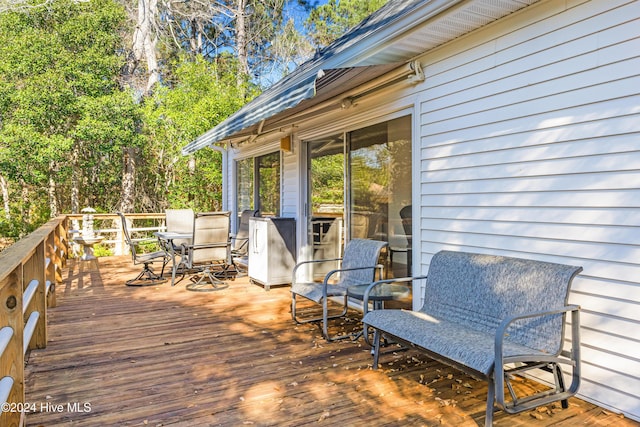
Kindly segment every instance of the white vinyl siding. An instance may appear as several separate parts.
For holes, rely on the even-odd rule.
[[[281,171],[281,183],[282,187],[281,196],[281,217],[297,218],[297,207],[299,203],[300,180],[298,174],[297,160],[298,162],[297,154],[282,152],[281,159],[282,168]]]
[[[420,184],[418,235],[414,239],[419,271],[426,272],[432,255],[443,248],[523,257],[583,266],[584,271],[574,282],[569,302],[581,305],[583,378],[580,394],[589,400],[640,419],[640,169],[640,1],[614,1],[569,2],[552,0],[543,2],[442,47],[421,58],[427,78],[420,88],[418,108]]]

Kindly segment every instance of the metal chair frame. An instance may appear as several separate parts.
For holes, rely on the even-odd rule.
[[[118,212],[120,218],[122,223],[122,229],[124,234],[125,240],[129,247],[134,265],[143,264],[143,269],[136,277],[125,282],[126,286],[151,286],[164,283],[168,280],[163,277],[165,267],[169,261],[167,253],[163,250],[150,253],[139,253],[137,248],[141,242],[150,242],[156,240],[151,238],[133,239],[129,227],[129,221],[124,213]],[[158,262],[162,262],[162,269],[159,275],[151,269],[150,264]]]
[[[193,229],[193,244],[181,244],[181,266],[183,271],[198,271],[196,276],[191,277],[192,282],[186,286],[186,290],[201,292],[220,290],[228,287],[228,283],[220,279],[221,276],[226,279],[234,277],[229,270],[231,263],[230,253],[231,243],[229,237],[230,219],[229,221],[230,212],[217,212],[197,213],[194,218]]]

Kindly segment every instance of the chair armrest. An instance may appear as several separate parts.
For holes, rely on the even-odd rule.
[[[248,237],[242,237],[238,238],[238,237],[232,235],[230,238],[230,242],[232,246],[238,245],[236,248],[232,247],[231,252],[233,256],[242,256],[247,255],[248,251],[248,247],[249,239]]]
[[[296,278],[297,270],[301,267],[305,265],[319,263],[326,262],[339,261],[343,258],[334,258],[330,259],[326,259],[314,260],[302,261],[296,264],[292,272],[292,283],[296,283]]]
[[[410,282],[416,280],[422,280],[427,278],[427,275],[418,276],[397,278],[376,281],[370,284],[365,291],[363,299],[363,316],[367,314],[368,312],[369,296],[373,289],[378,286],[382,284],[389,283],[395,283]]]
[[[494,370],[494,381],[496,401],[504,409],[505,403],[504,387],[502,379],[504,378],[504,365],[509,363],[526,362],[548,362],[568,364],[573,365],[572,383],[567,393],[575,394],[579,386],[580,378],[580,338],[579,329],[580,325],[579,316],[580,306],[576,305],[570,305],[554,310],[530,313],[514,316],[504,319],[496,330],[495,343]],[[558,357],[563,354],[562,344],[558,354],[540,355],[541,354],[511,356],[504,358],[503,351],[504,338],[509,327],[513,323],[518,320],[558,314],[562,314],[571,312],[571,353],[567,355],[567,359]],[[564,340],[564,335],[560,340]]]
[[[338,273],[350,271],[364,270],[371,269],[378,269],[382,271],[383,266],[379,264],[376,265],[359,267],[334,269],[328,272],[325,276],[323,283],[323,297],[326,298],[327,296],[328,282],[330,277]]]
[[[193,250],[202,249],[213,248],[226,247],[230,244],[222,242],[218,243],[212,243],[193,245],[182,245],[188,249],[186,250]]]

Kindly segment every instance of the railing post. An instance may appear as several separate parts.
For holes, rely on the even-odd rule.
[[[57,241],[59,243],[57,228],[56,230],[49,235],[46,241],[45,276],[45,282],[47,291],[46,295],[48,307],[55,307],[56,305],[55,291],[57,283],[58,270],[60,267],[60,260],[59,252],[57,249]]]
[[[22,306],[23,273],[22,264],[18,265],[11,273],[0,280],[0,324],[10,327],[13,331],[13,335],[0,359],[0,377],[8,376],[13,378],[13,385],[7,399],[7,403],[20,403],[25,402],[23,336],[24,324]],[[0,426],[22,426],[22,414],[18,412],[4,411],[0,414]]]
[[[36,292],[28,307],[24,308],[25,316],[25,320],[33,312],[40,312],[37,325],[30,343],[27,343],[29,349],[46,347],[47,339],[46,317],[47,313],[45,262],[45,245],[47,238],[37,245],[34,252],[30,258],[25,261],[23,269],[23,293],[28,284],[34,280],[38,282],[38,287]]]
[[[115,244],[114,251],[114,255],[124,255],[128,253],[127,247],[125,241],[122,222],[119,217],[114,219],[114,223],[116,230],[117,228],[116,235],[116,239],[117,243]]]
[[[49,237],[46,256],[50,260],[47,269],[46,280],[50,281],[50,290],[47,294],[47,303],[49,307],[53,307],[57,306],[56,291],[57,286],[62,284],[63,280],[62,275],[62,270],[66,265],[69,251],[68,234],[68,225],[69,221],[65,217],[56,227]]]

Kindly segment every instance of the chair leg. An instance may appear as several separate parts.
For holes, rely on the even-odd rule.
[[[328,320],[331,319],[343,317],[347,314],[348,309],[347,296],[344,296],[343,306],[343,310],[340,315],[328,316],[328,303],[327,299],[323,299],[322,302],[323,309],[322,326],[323,337],[329,342],[340,340],[353,337],[353,334],[338,335],[331,337],[328,332]]]
[[[380,349],[382,337],[381,338],[379,330],[375,329],[374,330],[373,341],[374,345],[372,350],[373,356],[373,364],[372,368],[373,370],[377,370],[379,362]]]
[[[168,280],[162,276],[157,274],[149,267],[150,262],[145,263],[142,271],[133,279],[127,281],[124,283],[128,286],[151,286],[160,284],[164,283]]]
[[[495,381],[492,374],[488,379],[488,389],[486,409],[485,420],[485,427],[491,427],[493,424],[494,402],[495,400]]]
[[[296,323],[301,324],[317,322],[323,321],[323,317],[307,318],[309,319],[303,318],[298,318],[297,309],[297,303],[296,294],[292,292],[291,310],[292,318]],[[328,316],[327,319],[332,319],[344,316],[346,314],[346,310],[339,315]]]
[[[554,371],[554,375],[556,382],[556,391],[559,393],[564,393],[566,390],[564,379],[563,372],[559,364],[554,364],[553,371]],[[563,409],[567,409],[569,405],[568,404],[568,399],[562,399],[561,402],[561,406]]]
[[[296,294],[292,292],[291,295],[292,300],[291,301],[291,312],[292,318],[294,322],[299,323],[296,316]]]
[[[348,313],[347,296],[344,297],[342,312],[339,314],[329,316],[328,311],[328,300],[323,298],[321,302],[322,308],[322,317],[303,319],[298,318],[296,293],[292,292],[291,307],[291,313],[293,321],[299,324],[311,323],[316,322],[321,322],[321,327],[323,338],[329,342],[353,337],[353,334],[330,337],[328,331],[328,320],[344,317]]]
[[[186,287],[187,290],[199,292],[215,291],[225,289],[229,286],[227,282],[222,281],[216,277],[214,272],[209,268],[205,268],[200,274],[200,278],[196,282],[188,284]]]

